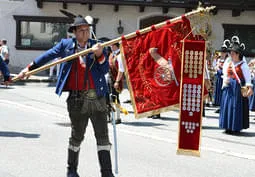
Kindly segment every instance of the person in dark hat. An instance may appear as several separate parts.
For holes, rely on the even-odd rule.
[[[71,123],[71,136],[69,140],[68,155],[68,168],[67,177],[79,177],[77,170],[78,166],[80,147],[82,141],[83,141],[89,118],[92,123],[97,144],[98,157],[101,169],[101,177],[113,177],[110,153],[111,145],[108,134],[107,119],[108,110],[105,97],[106,97],[108,90],[104,75],[108,72],[109,68],[108,56],[105,49],[95,40],[89,38],[90,32],[89,23],[81,16],[79,16],[74,19],[74,23],[69,27],[68,32],[73,33],[75,38],[63,39],[55,46],[37,58],[19,73],[19,78],[24,78],[25,74],[26,73],[39,67],[58,57],[64,58],[91,47],[93,52],[80,56],[73,60],[61,64],[58,78],[56,86],[56,93],[60,96],[64,90],[70,93],[67,99],[67,107]]]
[[[223,44],[219,50],[218,50],[220,53],[219,59],[217,60],[216,69],[216,73],[215,77],[216,79],[215,83],[214,96],[214,105],[216,106],[220,106],[222,95],[222,89],[223,77],[222,79],[223,73],[223,66],[226,59],[228,58],[229,54],[228,55],[229,40],[225,40],[223,43]],[[220,109],[218,109],[214,112],[219,113],[220,111]]]
[[[234,134],[238,133],[243,129],[249,128],[249,114],[248,97],[252,95],[253,93],[251,81],[251,74],[248,67],[247,63],[243,59],[244,55],[245,45],[238,40],[240,39],[236,36],[233,36],[231,42],[232,42],[229,49],[231,58],[229,62],[224,64],[223,69],[223,84],[222,97],[220,111],[220,115],[219,124],[220,128],[225,129],[225,133],[230,134]],[[241,88],[245,88],[246,91],[242,93]]]

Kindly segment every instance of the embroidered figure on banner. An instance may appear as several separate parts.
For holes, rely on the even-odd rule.
[[[149,81],[146,77],[145,73],[144,62],[146,60],[146,56],[145,54],[141,52],[139,56],[139,60],[138,69],[140,76],[140,77],[142,81],[143,90],[142,91],[136,90],[135,93],[135,98],[137,102],[138,107],[141,109],[148,109],[152,108],[156,106],[156,103],[150,99],[152,91],[152,87],[150,82]]]
[[[157,52],[158,49],[156,48],[151,48],[150,47],[149,52],[151,56],[154,60],[159,66],[156,69],[154,73],[154,78],[157,84],[161,86],[167,86],[173,82],[171,81],[175,81],[175,83],[178,87],[179,84],[177,79],[176,78],[174,70],[170,56],[167,61],[164,57],[160,56]]]

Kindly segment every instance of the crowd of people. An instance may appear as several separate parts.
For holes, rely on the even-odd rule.
[[[237,36],[233,36],[230,40],[224,40],[223,44],[214,57],[215,64],[212,66],[215,73],[214,85],[213,90],[214,95],[212,101],[213,99],[214,106],[218,106],[220,108],[215,112],[219,114],[219,127],[225,130],[225,133],[230,134],[239,134],[241,130],[249,128],[249,111],[254,111],[255,106],[254,91],[254,59],[247,64],[246,58],[244,56],[245,48],[245,44],[240,42],[239,38]]]

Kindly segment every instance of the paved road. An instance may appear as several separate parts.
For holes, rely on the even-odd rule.
[[[203,120],[203,126],[201,142],[201,157],[196,157],[176,155],[178,126],[178,111],[171,111],[162,114],[162,118],[158,119],[134,119],[133,110],[131,104],[123,104],[131,113],[127,116],[122,115],[123,123],[117,126],[119,165],[119,173],[115,176],[124,177],[221,177],[255,177],[255,113],[251,113],[251,128],[245,131],[238,136],[226,135],[222,130],[218,128],[218,114],[214,114],[215,108],[206,108],[206,116]],[[68,139],[70,132],[70,126],[65,101],[67,95],[63,94],[60,98],[54,94],[54,88],[51,84],[45,83],[28,83],[23,85],[15,85],[8,88],[0,87],[0,177],[64,177],[66,172],[66,158]],[[99,177],[99,167],[96,154],[96,146],[91,124],[89,124],[85,140],[82,145],[79,169],[80,177]],[[128,90],[124,90],[121,96],[121,102],[129,98]],[[112,128],[109,123],[110,138],[112,138]],[[114,165],[114,156],[112,156],[113,162]]]

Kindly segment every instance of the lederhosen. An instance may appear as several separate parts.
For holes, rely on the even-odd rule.
[[[106,146],[110,145],[108,134],[107,119],[107,109],[105,97],[97,97],[95,89],[90,89],[88,77],[89,70],[87,68],[91,69],[94,66],[92,62],[92,66],[88,66],[89,55],[85,56],[85,61],[86,67],[84,75],[84,86],[88,89],[76,90],[70,90],[70,92],[67,101],[67,106],[71,123],[72,129],[71,136],[69,140],[69,149],[76,151],[78,151],[81,143],[83,141],[86,128],[88,124],[88,120],[90,119],[92,123],[94,130],[96,140],[98,146]],[[77,64],[78,60],[77,58],[75,63],[75,59],[72,64]]]

